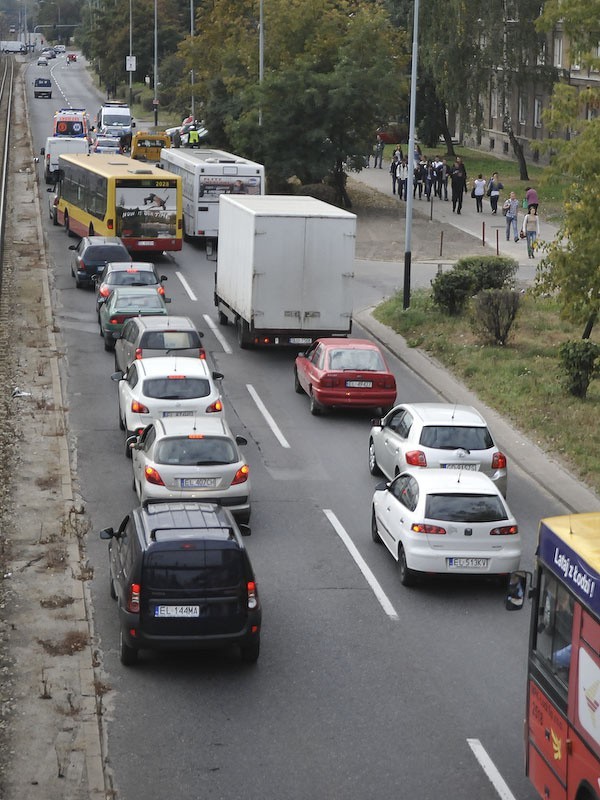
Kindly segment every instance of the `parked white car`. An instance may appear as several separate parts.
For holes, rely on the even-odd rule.
[[[518,568],[521,555],[521,539],[517,523],[498,487],[484,473],[414,468],[403,471],[391,483],[378,485],[373,496],[371,527],[373,542],[384,544],[398,563],[400,582],[406,586],[414,585],[419,573],[438,573],[484,575],[507,574]]]

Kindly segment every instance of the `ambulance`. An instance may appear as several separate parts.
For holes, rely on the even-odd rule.
[[[61,108],[54,114],[53,127],[53,136],[67,136],[90,139],[90,127],[88,114],[85,109],[67,108]]]

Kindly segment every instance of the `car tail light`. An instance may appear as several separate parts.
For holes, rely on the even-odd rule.
[[[508,526],[504,526],[492,529],[490,532],[490,535],[514,535],[518,534],[518,525],[512,525]]]
[[[86,266],[84,260],[81,256],[77,256],[77,263],[79,268],[85,268]]]
[[[114,228],[114,223],[112,219],[108,219],[107,224],[107,228],[111,230]]]
[[[198,353],[198,357],[201,359],[206,359],[206,353],[204,349],[203,348],[199,348]]]
[[[138,584],[134,583],[130,584],[129,591],[129,595],[127,601],[127,610],[132,613],[139,613],[140,609],[140,600],[141,586]]]
[[[99,295],[102,297],[108,297],[110,293],[110,289],[108,285],[104,284],[102,284],[99,290]]]
[[[405,456],[406,463],[411,466],[423,467],[427,467],[427,462],[425,454],[421,451],[416,450],[407,452]]]
[[[421,523],[414,523],[410,526],[412,531],[418,533],[438,535],[446,535],[446,529],[438,526]]]
[[[238,469],[234,478],[231,485],[235,485],[240,484],[248,480],[249,474],[249,469],[248,465],[245,465]]]
[[[159,295],[164,296],[165,294],[165,290],[163,286],[161,285],[160,284],[157,288],[157,291]]]
[[[339,384],[339,380],[337,376],[328,375],[323,377],[320,382],[322,388],[333,388]]]
[[[160,486],[164,486],[164,482],[161,477],[158,471],[152,467],[146,466],[144,471],[144,475],[147,482],[156,485]]]
[[[501,452],[495,452],[492,459],[492,469],[506,469],[507,465],[507,460],[505,455]]]
[[[395,389],[396,387],[396,383],[394,378],[392,377],[384,377],[383,382],[383,388],[386,389]]]
[[[206,412],[207,413],[217,413],[222,411],[223,407],[221,400],[217,400],[209,406],[207,407]]]
[[[258,594],[256,585],[254,581],[248,581],[247,584],[247,607],[250,609],[256,609],[259,603],[258,598]]]
[[[143,349],[141,348],[137,348],[135,351],[135,359],[142,359],[143,355]]]
[[[116,314],[118,315],[114,315],[109,319],[110,324],[120,324],[124,323],[127,318],[127,316],[123,314]]]
[[[149,412],[148,408],[144,405],[138,401],[133,400],[131,404],[131,409],[132,413],[144,414],[148,414]]]

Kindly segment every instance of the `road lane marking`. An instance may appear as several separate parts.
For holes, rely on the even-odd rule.
[[[283,448],[291,448],[277,424],[269,412],[252,385],[246,384],[247,388],[255,403],[271,429]]]
[[[481,743],[478,739],[467,739],[467,742],[480,765],[491,782],[501,800],[515,800],[515,797],[502,777]]]
[[[209,315],[205,314],[204,313],[203,317],[206,323],[210,328],[213,333],[221,345],[225,353],[231,354],[232,350],[223,335],[218,329],[218,327]]]
[[[183,275],[180,271],[176,271],[176,274],[186,292],[192,301],[197,301],[197,298],[188,283]]]
[[[324,513],[332,526],[346,547],[369,584],[385,613],[393,620],[398,620],[398,615],[390,601],[369,567],[360,554],[346,531],[339,521],[334,512],[328,509],[323,509]]]

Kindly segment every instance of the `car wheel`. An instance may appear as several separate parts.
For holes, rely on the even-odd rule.
[[[260,640],[257,636],[255,640],[248,644],[241,645],[240,650],[241,660],[246,663],[256,663],[259,657],[260,651]]]
[[[121,415],[120,406],[118,406],[118,412],[119,428],[124,431],[126,427],[123,419]]]
[[[405,552],[403,547],[400,543],[398,553],[398,570],[401,584],[406,587],[414,586],[416,582],[416,576],[415,572],[407,567]]]
[[[375,447],[372,438],[369,442],[369,453],[368,451],[369,469],[371,475],[378,476],[382,474],[380,469],[377,463],[375,452]]]
[[[251,511],[250,509],[247,511],[235,514],[235,518],[237,523],[248,524],[250,520]]]
[[[112,575],[112,573],[109,565],[109,587],[110,597],[114,600],[118,599],[117,598],[117,594],[115,588],[114,581]]]
[[[110,352],[114,351],[115,345],[114,339],[112,339],[104,333],[104,348],[105,350]]]
[[[375,510],[374,506],[372,510],[371,525],[371,534],[373,542],[378,544],[382,544],[381,538],[378,532],[376,517]]]
[[[303,394],[305,392],[304,391],[298,379],[298,375],[297,370],[298,369],[294,368],[294,386],[295,392],[299,394]]]
[[[322,406],[317,402],[311,388],[310,397],[310,413],[314,416],[319,416],[322,412]]]
[[[228,318],[224,312],[220,310],[218,310],[218,321],[219,325],[226,326],[227,326],[228,322]]]
[[[132,666],[136,664],[138,659],[138,651],[131,647],[125,642],[122,630],[120,630],[120,639],[119,643],[120,659],[121,663],[125,666]]]
[[[130,459],[132,458],[132,454],[131,449],[127,442],[127,438],[128,439],[135,434],[132,432],[128,430],[126,430],[125,453],[126,457]]]
[[[75,275],[75,287],[78,289],[82,289],[83,287],[83,285],[81,281]]]
[[[237,323],[237,334],[238,344],[241,349],[248,349],[250,345],[249,330],[249,326],[247,322],[241,318],[238,318]]]

